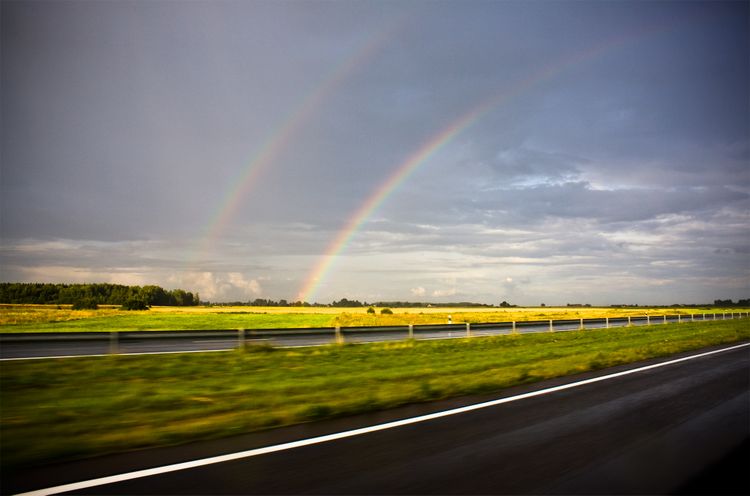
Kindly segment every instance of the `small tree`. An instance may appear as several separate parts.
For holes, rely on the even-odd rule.
[[[393,312],[392,310],[388,308],[385,308],[381,310],[381,314],[386,315],[386,314],[389,315],[393,314]]]
[[[72,305],[72,310],[97,310],[98,308],[96,301],[90,298],[84,298],[74,302]]]
[[[149,310],[148,305],[144,301],[137,299],[129,299],[122,305],[121,310]]]
[[[376,312],[374,308],[373,307],[369,307],[367,310],[367,313],[370,314],[375,314]]]

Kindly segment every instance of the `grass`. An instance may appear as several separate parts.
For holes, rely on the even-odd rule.
[[[538,308],[421,308],[393,309],[393,315],[382,315],[379,311],[374,315],[366,314],[366,308],[294,307],[154,307],[148,311],[123,311],[116,307],[104,307],[98,310],[71,310],[69,306],[41,305],[0,305],[0,332],[73,332],[102,331],[234,329],[241,328],[252,329],[310,327],[395,325],[447,323],[449,314],[453,323],[472,322],[470,323],[551,319],[599,318],[603,317],[675,314],[737,312],[749,309],[694,308],[585,308],[552,307]]]
[[[106,307],[99,310],[72,310],[68,307],[59,308],[45,305],[2,305],[0,309],[0,324],[2,332],[71,332],[106,331],[159,330],[195,330],[212,329],[322,327],[330,326],[334,316],[323,313],[306,314],[298,313],[270,313],[262,309],[254,309],[250,307],[229,307],[233,310],[223,308],[217,311],[212,308],[196,307],[155,307],[147,311],[124,311],[114,307]]]
[[[0,363],[0,417],[3,470],[119,451],[233,435],[267,428],[469,394],[499,391],[506,387],[750,338],[747,319],[722,321],[569,332],[515,335],[427,342],[412,341],[293,349],[250,347],[248,351],[150,356],[119,356],[4,362]]]

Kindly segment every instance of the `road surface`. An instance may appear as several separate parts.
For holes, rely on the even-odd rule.
[[[80,494],[602,494],[727,493],[750,494],[750,480],[745,466],[750,436],[750,347],[744,346],[700,356],[695,352],[510,389],[493,397],[473,397],[276,430],[224,440],[124,454],[15,474],[6,483],[5,492],[26,491],[237,452],[330,434],[450,410],[441,417],[279,451],[220,462],[197,463],[196,467],[79,489]],[[503,397],[502,403],[454,414],[455,408],[486,401]],[[644,371],[644,366],[663,364]],[[675,362],[675,358],[695,357]]]

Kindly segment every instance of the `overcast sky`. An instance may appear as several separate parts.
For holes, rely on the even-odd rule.
[[[476,107],[484,110],[429,155],[363,219],[307,297],[325,304],[335,299],[539,303],[644,304],[696,303],[750,297],[750,3],[738,2],[277,1],[2,1],[1,277],[2,281],[147,283],[199,292],[203,300],[297,299],[350,220],[408,159]]]

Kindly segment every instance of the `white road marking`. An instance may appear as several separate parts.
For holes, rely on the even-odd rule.
[[[313,445],[432,420],[543,395],[632,374],[732,350],[750,346],[750,342],[689,356],[588,379],[503,398],[429,414],[312,438],[259,448],[218,456],[131,472],[46,488],[19,494],[15,496],[43,496],[78,490],[162,474],[220,463]]]
[[[23,357],[11,358],[0,358],[0,361],[32,360],[47,359],[77,358],[90,357],[124,356],[147,355],[169,354],[186,353],[224,352],[229,351],[236,350],[236,346],[235,348],[214,349],[202,350],[161,351],[149,352],[134,352],[110,354],[92,354],[70,355],[48,356]]]

